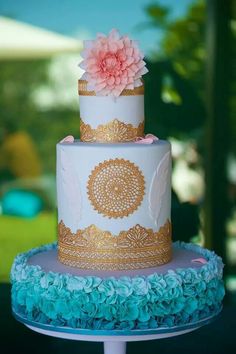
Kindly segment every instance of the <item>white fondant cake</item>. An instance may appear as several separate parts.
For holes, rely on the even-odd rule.
[[[57,145],[57,181],[59,238],[59,260],[65,264],[86,269],[95,269],[112,270],[145,268],[166,263],[171,260],[171,228],[170,217],[171,195],[171,148],[169,142],[159,140],[152,136],[149,140],[143,137],[144,119],[144,89],[143,82],[137,78],[146,71],[142,56],[129,39],[124,39],[123,43],[117,42],[117,38],[110,38],[111,44],[105,44],[106,49],[111,45],[111,54],[100,53],[103,40],[99,38],[98,50],[90,43],[91,52],[85,52],[84,66],[87,71],[79,84],[81,122],[80,123],[81,141],[63,141]],[[115,55],[113,49],[118,46],[122,47],[123,54],[118,51]],[[96,55],[101,57],[96,67]],[[127,71],[124,76],[126,59],[128,64]],[[96,76],[100,69],[100,77]]]
[[[59,240],[59,259],[66,264],[88,269],[128,269],[143,268],[165,263],[169,261],[171,256],[171,230],[170,226],[171,182],[171,166],[170,143],[159,140],[150,145],[144,145],[132,143],[111,145],[76,142],[72,144],[64,143],[57,144],[57,180],[58,202]],[[96,238],[96,247],[93,243]],[[110,243],[108,248],[108,239]]]
[[[86,269],[120,270],[125,269],[141,269],[167,263],[171,257],[171,231],[170,216],[171,194],[171,149],[169,143],[152,136],[147,139],[143,137],[144,119],[144,87],[140,77],[147,71],[136,43],[125,38],[117,42],[117,35],[114,31],[107,40],[100,37],[85,48],[83,66],[86,71],[79,83],[80,107],[81,120],[80,125],[81,141],[63,141],[57,145],[57,179],[59,259],[62,263]]]
[[[133,90],[127,90],[118,97],[115,98],[111,96],[96,96],[94,92],[90,91],[87,91],[87,86],[83,81],[79,81],[79,95],[80,115],[81,121],[92,129],[96,129],[102,125],[103,127],[115,120],[119,122],[124,127],[130,127],[127,133],[126,141],[131,141],[135,138],[131,133],[133,129],[140,127],[141,133],[143,135],[144,119],[144,87],[142,86]],[[108,135],[105,140],[101,135],[100,137],[96,137],[96,141],[104,142],[110,142]],[[110,138],[112,142],[119,142],[118,135],[122,135],[122,130],[115,138],[112,134]],[[81,140],[88,141],[85,133],[82,125],[81,134]]]
[[[62,143],[57,144],[57,179],[58,201],[58,222],[62,221],[74,233],[79,229],[84,229],[93,223],[101,229],[109,231],[113,234],[117,234],[138,224],[156,231],[170,219],[171,187],[171,168],[170,143],[160,140],[150,145],[132,144],[114,144],[110,145],[76,142],[72,144]],[[98,199],[95,207],[96,200],[91,200],[92,185],[88,185],[92,173],[97,166],[101,166],[101,174],[97,173],[96,182],[97,194],[93,197]],[[120,216],[113,215],[112,210],[108,210],[113,206],[121,209],[116,212]],[[116,159],[120,163],[115,175],[112,168],[116,163]],[[132,198],[134,193],[140,193],[140,200]],[[102,173],[102,165],[105,161],[107,165]],[[162,180],[162,174],[166,175]],[[128,167],[126,162],[130,163]],[[137,181],[137,185],[133,184]]]
[[[121,37],[117,31],[111,31],[108,37],[99,34],[96,40],[87,42],[83,56],[85,73],[82,79],[87,82],[80,84],[79,90],[81,95],[80,105],[81,113],[81,142],[70,136],[57,145],[58,243],[37,248],[16,257],[11,271],[12,291],[12,310],[17,319],[30,326],[68,332],[77,330],[112,336],[141,334],[147,331],[169,332],[200,326],[202,322],[206,323],[220,312],[224,295],[223,272],[223,262],[215,253],[192,244],[177,243],[173,245],[173,256],[171,260],[172,251],[170,214],[171,198],[171,150],[169,142],[158,139],[150,134],[143,136],[143,87],[140,78],[146,72],[142,54],[138,51],[136,43],[125,36]]]

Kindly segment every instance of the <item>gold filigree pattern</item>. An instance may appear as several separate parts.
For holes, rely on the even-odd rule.
[[[121,218],[133,213],[140,205],[144,197],[145,181],[142,173],[136,165],[128,160],[120,159],[108,160],[101,163],[94,168],[89,177],[87,188],[89,199],[95,210],[107,217],[112,218]]]
[[[98,125],[98,127],[93,129],[89,124],[85,124],[81,118],[80,123],[80,135],[81,141],[88,142],[104,142],[108,143],[123,142],[127,142],[134,141],[138,137],[142,137],[144,134],[144,122],[142,122],[135,128],[132,124],[128,124],[121,122],[117,119],[115,119],[105,124]]]
[[[78,92],[80,96],[96,96],[96,95],[95,91],[91,91],[87,89],[87,81],[85,80],[78,80]],[[129,96],[144,95],[144,85],[140,85],[142,86],[136,87],[133,89],[126,89],[121,92],[120,96]]]
[[[69,228],[64,225],[63,220],[59,224],[59,260],[64,264],[71,266],[78,267],[82,269],[105,270],[121,270],[138,269],[157,266],[169,262],[171,258],[171,224],[169,220],[156,232],[151,229],[144,228],[138,224],[127,231],[120,232],[119,235],[113,235],[108,231],[103,231],[94,225],[92,225],[83,230],[78,230],[75,234]]]

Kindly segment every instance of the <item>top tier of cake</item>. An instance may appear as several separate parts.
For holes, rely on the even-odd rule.
[[[84,49],[82,53],[83,60],[80,65],[85,71],[79,82],[80,110],[80,136],[82,141],[89,142],[104,142],[108,143],[125,142],[133,141],[138,138],[143,136],[144,132],[144,87],[142,79],[142,75],[147,72],[143,59],[143,55],[138,48],[136,41],[131,40],[126,36],[120,36],[117,30],[112,30],[108,36],[98,34],[96,40],[92,41],[84,41]]]

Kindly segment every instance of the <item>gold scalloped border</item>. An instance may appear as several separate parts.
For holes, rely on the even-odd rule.
[[[119,119],[114,119],[106,124],[97,125],[99,126],[93,129],[89,124],[85,124],[81,118],[80,123],[80,135],[81,141],[86,142],[105,142],[103,143],[129,142],[133,141],[138,137],[143,137],[144,133],[144,121],[139,124],[138,127],[135,127],[131,124],[127,124],[118,120]]]
[[[87,81],[85,80],[78,80],[78,94],[81,96],[96,96],[96,92],[94,91],[89,91],[87,88]],[[144,95],[144,85],[140,85],[142,86],[136,87],[133,89],[125,89],[121,92],[120,96],[131,96]]]
[[[164,225],[160,227],[159,231],[155,232],[151,229],[144,228],[138,224],[126,231],[121,231],[118,235],[114,235],[110,232],[101,230],[96,225],[91,225],[83,230],[79,230],[74,234],[61,220],[58,226],[59,237],[58,248],[59,251],[58,256],[60,261],[64,264],[82,269],[103,270],[126,270],[139,269],[158,266],[167,263],[171,260],[171,256],[172,252],[171,247],[171,224],[168,219]]]

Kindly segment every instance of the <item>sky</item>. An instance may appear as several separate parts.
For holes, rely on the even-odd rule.
[[[127,34],[134,39],[138,40],[141,48],[146,54],[150,53],[162,36],[162,32],[155,29],[150,29],[140,30],[139,25],[147,22],[148,18],[145,12],[145,7],[151,3],[156,2],[171,8],[171,16],[176,18],[184,15],[188,7],[194,0],[124,0],[115,1],[113,0],[22,0],[0,0],[0,16],[7,16],[53,31],[80,39],[88,39],[94,38],[97,32],[102,32],[107,34],[112,28],[116,28],[120,30],[121,34]]]

